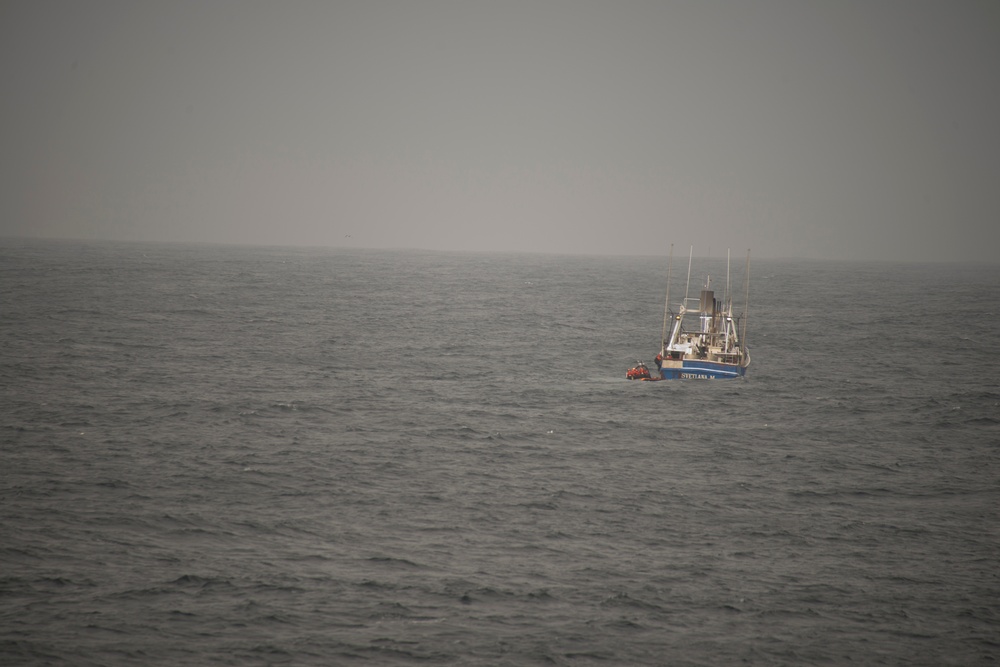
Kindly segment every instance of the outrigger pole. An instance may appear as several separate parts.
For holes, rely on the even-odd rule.
[[[667,326],[669,305],[670,287],[672,271],[672,264],[673,244],[671,244],[668,259],[668,276],[663,321],[663,326],[661,336],[661,348],[660,353],[662,356],[665,352],[665,345]]]
[[[685,298],[683,304],[686,309],[688,297],[690,282],[690,278],[692,262],[693,254],[693,245],[691,245],[689,253],[689,262],[687,276],[687,281],[685,293]]]

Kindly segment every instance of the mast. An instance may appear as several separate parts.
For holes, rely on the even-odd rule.
[[[746,339],[748,312],[749,283],[750,277],[750,249],[747,250],[745,285],[745,295],[743,319],[743,330],[740,336],[740,343],[744,351],[744,355],[745,357],[747,348]]]
[[[727,248],[727,274],[726,287],[724,299],[727,309],[731,310],[730,305],[730,266],[731,254],[730,249]]]
[[[663,320],[663,324],[661,336],[661,347],[660,354],[663,355],[665,351],[665,346],[667,326],[669,306],[670,287],[672,272],[672,264],[673,244],[671,244],[668,259],[668,277]]]
[[[726,286],[723,304],[724,331],[723,346],[723,350],[727,352],[731,351],[730,344],[730,334],[732,311],[730,288],[730,271],[731,251],[727,247],[727,273]]]

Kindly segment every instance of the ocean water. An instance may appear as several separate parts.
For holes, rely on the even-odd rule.
[[[57,242],[6,240],[0,246],[0,663],[7,665],[805,665],[848,664],[989,665],[1000,658],[1000,266],[753,260],[748,313],[752,364],[745,380],[629,383],[624,370],[658,351],[666,275],[665,257],[592,257]],[[696,260],[692,283],[725,284],[724,259]],[[682,290],[686,261],[675,260],[672,290]],[[734,263],[734,285],[742,289],[742,260]]]

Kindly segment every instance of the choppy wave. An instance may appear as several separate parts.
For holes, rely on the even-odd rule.
[[[955,320],[1000,300],[998,270],[926,265],[756,262],[750,337],[754,363],[746,380],[712,383],[628,383],[623,369],[658,346],[664,271],[659,259],[38,243],[0,245],[3,270],[0,375],[6,386],[0,449],[0,660],[8,664],[460,664],[464,665],[991,664],[999,657],[1000,587],[996,578],[1000,385],[992,358],[1000,333],[975,321],[954,339]]]

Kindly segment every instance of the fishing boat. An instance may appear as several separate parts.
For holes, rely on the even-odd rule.
[[[744,301],[742,314],[734,316],[732,292],[730,286],[728,254],[727,263],[726,288],[722,299],[717,299],[711,285],[711,276],[707,277],[699,297],[689,297],[693,246],[690,251],[685,296],[674,311],[670,306],[670,277],[673,251],[671,246],[660,353],[654,358],[660,376],[643,377],[639,367],[646,367],[642,363],[628,370],[626,377],[630,379],[653,380],[684,379],[724,379],[744,376],[751,359],[746,344],[747,305],[749,293],[749,250],[747,254]],[[695,326],[689,326],[690,320],[696,320]]]

